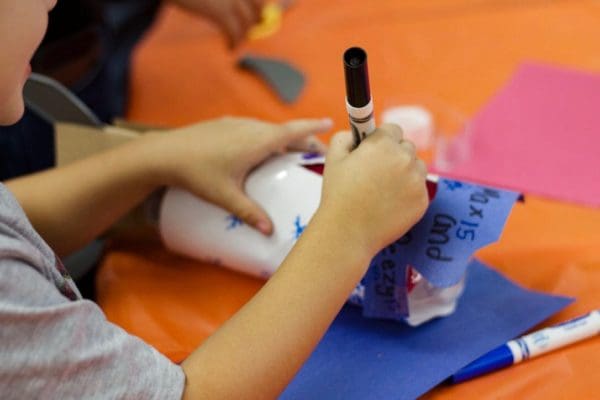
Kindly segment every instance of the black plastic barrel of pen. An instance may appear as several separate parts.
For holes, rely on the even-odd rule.
[[[354,140],[354,147],[358,146],[366,136],[374,131],[376,127],[373,112],[373,104],[370,91],[367,60],[367,54],[361,47],[353,47],[346,50],[343,57],[344,65],[346,88],[346,105]]]

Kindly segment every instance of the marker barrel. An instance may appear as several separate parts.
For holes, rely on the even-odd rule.
[[[516,362],[540,355],[558,348],[564,347],[571,344],[587,338],[593,336],[600,334],[600,312],[596,311],[592,312],[584,316],[567,321],[561,324],[543,329],[507,343],[511,348],[518,349],[515,353],[515,362]]]
[[[349,115],[349,118],[354,140],[355,145],[357,145],[376,129],[375,120],[373,116],[373,105],[372,101],[363,107],[358,108],[354,107],[346,100],[346,108]]]
[[[545,353],[600,334],[600,311],[596,310],[586,315],[541,330],[511,341],[489,352],[466,366],[453,375],[450,379],[453,383],[459,383],[506,367]]]
[[[478,359],[464,367],[451,377],[452,383],[459,383],[509,366],[514,363],[513,355],[509,347],[505,344],[487,353]]]

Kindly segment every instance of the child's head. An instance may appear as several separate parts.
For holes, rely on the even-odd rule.
[[[24,104],[22,92],[24,84],[30,73],[30,60],[43,37],[46,29],[48,12],[54,7],[56,0],[0,0],[0,125],[9,125],[18,121],[23,114]]]

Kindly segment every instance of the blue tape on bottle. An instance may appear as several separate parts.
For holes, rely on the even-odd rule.
[[[464,275],[468,264],[473,254],[482,247],[498,240],[514,204],[520,198],[520,194],[513,191],[497,189],[459,181],[441,178],[438,183],[436,194],[423,218],[403,237],[385,248],[375,256],[364,280],[363,316],[377,318],[401,319],[408,315],[408,290],[406,284],[407,265],[411,265],[435,287],[449,287],[458,283]]]
[[[365,287],[363,307],[363,316],[370,318],[378,318],[400,320],[408,316],[408,309],[406,281],[407,268],[406,264],[401,264],[396,262],[387,248],[377,254],[377,255],[372,261],[368,271],[365,277]],[[394,246],[393,244],[387,247]]]

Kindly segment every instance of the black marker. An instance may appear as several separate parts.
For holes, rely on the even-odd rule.
[[[373,106],[370,91],[367,62],[367,53],[361,48],[357,47],[353,47],[346,50],[344,54],[344,65],[346,88],[346,108],[348,112],[354,140],[355,148],[368,135],[376,129],[373,111]]]
[[[346,106],[349,117],[354,140],[355,149],[365,137],[370,134],[376,129],[373,104],[370,91],[367,61],[367,54],[361,47],[353,47],[346,50],[344,54],[344,64],[346,87]],[[430,198],[431,200],[435,193],[435,186],[439,180],[439,176],[432,174],[427,174],[427,181],[431,183]]]

